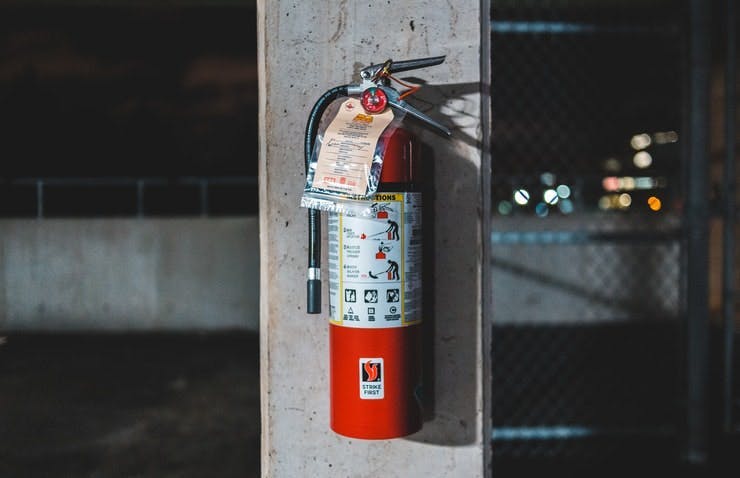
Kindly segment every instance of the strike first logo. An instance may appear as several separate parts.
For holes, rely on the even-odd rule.
[[[380,399],[384,398],[384,379],[383,358],[359,358],[360,399]]]

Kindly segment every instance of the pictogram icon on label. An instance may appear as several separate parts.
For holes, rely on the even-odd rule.
[[[378,293],[377,289],[368,289],[366,290],[365,291],[365,303],[377,303],[378,301]]]
[[[384,398],[384,376],[385,374],[383,358],[359,358],[359,372],[360,386],[359,390],[361,399],[380,399]]]
[[[335,214],[329,214],[329,226],[330,320],[337,325],[372,328],[397,327],[418,323],[421,319],[421,194],[417,193],[380,193],[375,195],[371,208],[376,216],[369,218],[351,217]],[[352,307],[357,304],[367,304],[373,307]]]

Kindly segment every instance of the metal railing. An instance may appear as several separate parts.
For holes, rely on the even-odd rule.
[[[231,204],[228,210],[241,214],[256,213],[257,209],[257,178],[253,176],[228,176],[202,177],[187,176],[183,177],[29,177],[0,180],[0,190],[16,187],[34,188],[34,207],[25,207],[27,211],[34,210],[37,218],[50,217],[46,205],[48,188],[61,189],[83,188],[93,190],[97,189],[101,192],[113,188],[131,188],[130,216],[142,217],[152,214],[148,211],[147,194],[157,187],[185,187],[197,189],[197,206],[188,208],[184,214],[206,216],[220,212],[212,207],[211,197],[214,190],[221,187],[230,187],[243,188],[245,195],[243,204]],[[76,210],[67,211],[67,215],[78,215]],[[92,215],[110,216],[105,212]],[[105,211],[105,203],[99,208]],[[118,213],[111,215],[122,215]]]

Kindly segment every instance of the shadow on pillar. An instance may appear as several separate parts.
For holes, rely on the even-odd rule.
[[[478,318],[480,312],[479,243],[481,239],[480,222],[480,184],[478,166],[465,156],[470,152],[464,145],[477,145],[477,140],[455,130],[452,141],[424,130],[419,135],[422,145],[422,163],[424,183],[424,239],[423,366],[425,422],[422,430],[406,439],[414,441],[451,446],[469,445],[478,441],[478,417],[481,386],[479,355],[481,340]],[[464,94],[478,93],[480,86],[476,83],[424,88],[425,95],[412,102],[415,106],[448,125],[452,122],[431,105],[441,105],[452,98],[464,107]],[[470,120],[477,123],[477,115]],[[460,125],[460,117],[454,121]]]

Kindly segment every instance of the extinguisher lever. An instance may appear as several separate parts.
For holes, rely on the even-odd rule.
[[[452,132],[448,127],[438,122],[432,118],[418,110],[405,101],[401,99],[399,92],[394,89],[389,87],[381,86],[380,88],[386,93],[389,105],[423,122],[429,126],[446,135],[451,136]]]
[[[381,64],[371,65],[361,70],[360,74],[363,79],[377,78],[384,69],[386,73],[396,73],[418,69],[439,65],[445,61],[446,55],[439,56],[398,61],[389,60]]]
[[[395,73],[412,70],[424,68],[441,64],[445,61],[446,55],[430,57],[409,60],[405,60],[393,62],[390,68],[390,73]]]

